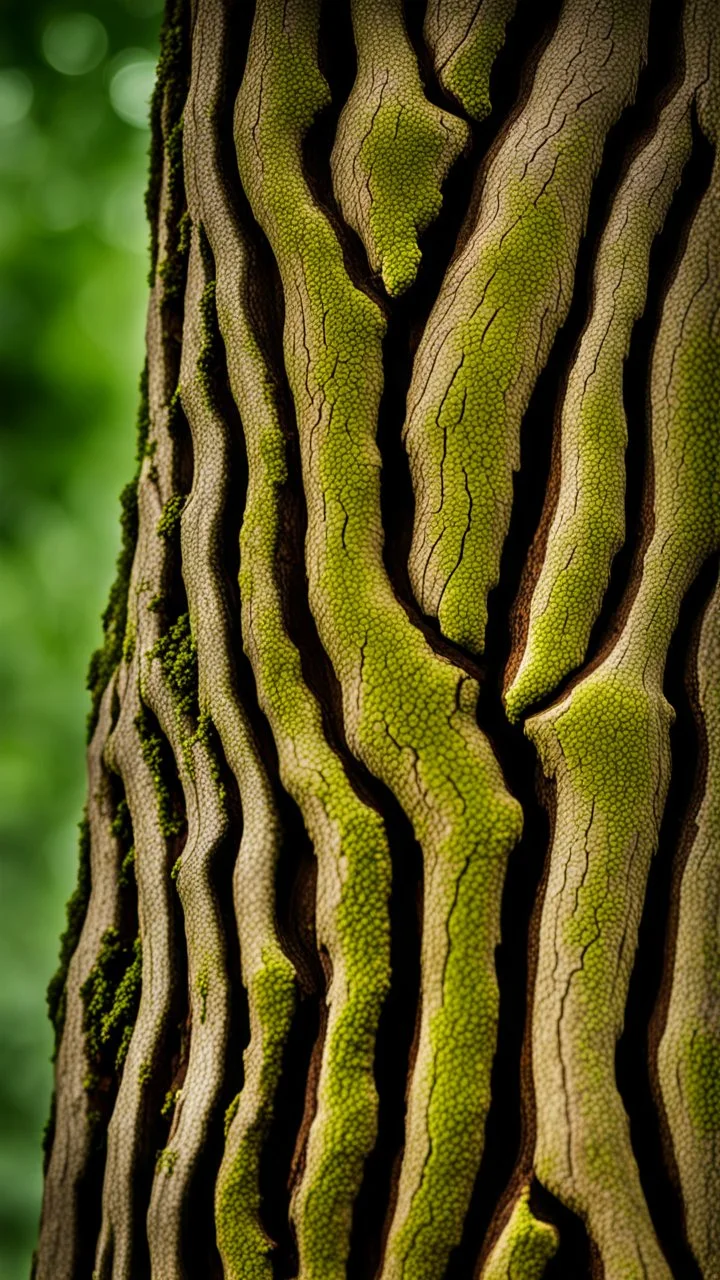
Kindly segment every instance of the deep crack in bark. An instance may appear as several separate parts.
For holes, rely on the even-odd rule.
[[[353,8],[349,0],[192,0],[170,0],[163,42],[149,193],[154,280],[149,341],[149,412],[142,410],[138,482],[125,499],[125,545],[90,686],[106,740],[106,808],[91,787],[92,872],[51,998],[60,1040],[56,1120],[50,1128],[38,1280],[70,1280],[95,1268],[101,1280],[187,1275],[320,1280],[467,1280],[601,1275],[623,1251],[629,1275],[701,1275],[685,1234],[689,1210],[672,1143],[690,1095],[662,1095],[656,1061],[672,979],[679,886],[703,779],[703,720],[683,681],[717,563],[713,501],[689,498],[692,471],[717,496],[717,455],[691,435],[708,410],[718,314],[711,216],[720,93],[712,2],[691,0],[670,19],[653,3],[647,64],[633,93],[632,51],[619,48],[613,26],[627,18],[609,0],[465,5],[450,47],[441,0],[408,0]],[[531,596],[548,553],[560,475],[560,408],[593,300],[593,275],[620,185],[675,89],[689,94],[693,149],[649,255],[648,294],[625,360],[625,532],[580,667],[545,685],[526,734],[502,703],[524,653]],[[484,191],[510,129],[526,157],[521,184],[584,110],[589,120],[606,90],[623,105],[622,74],[633,97],[608,131],[576,263],[541,281],[545,308],[521,356],[530,376],[503,554],[503,473],[467,382],[475,341],[469,329],[437,397],[437,442],[413,438],[414,366],[459,258],[465,275],[495,243],[479,301],[478,351],[494,347],[511,299],[495,297],[503,253],[520,253],[529,280],[546,245],[518,240],[530,216],[561,260],[572,237],[574,189],[552,223],[563,158],[555,151],[522,210],[511,209],[493,242],[503,192],[478,233]],[[598,1132],[583,1074],[595,1050],[582,1002],[597,977],[596,1016],[608,1024],[596,1083],[619,1160],[634,1188],[600,1186],[586,1147]],[[455,608],[482,619],[483,601],[457,590],[469,559],[497,555],[500,579],[489,594],[484,651]],[[526,137],[534,72],[557,31],[564,32],[562,79],[535,112],[538,139]],[[681,80],[682,29],[705,40],[701,77]],[[634,767],[625,806],[614,807],[614,778],[629,749]],[[485,497],[501,514],[482,548],[472,541]],[[414,564],[413,529],[435,519],[424,565]],[[69,1079],[95,1129],[73,1131]],[[371,120],[353,89],[359,65],[374,96]],[[488,385],[503,415],[513,418],[512,387]],[[112,808],[120,854],[97,832]],[[578,747],[582,699],[599,701]],[[414,184],[391,218],[401,172]],[[559,562],[568,583],[577,569],[576,548]],[[675,618],[699,557],[707,562]],[[127,1059],[109,1060],[121,1026]],[[57,1169],[68,1158],[73,1180],[63,1192]],[[422,375],[430,386],[439,356],[431,351]],[[70,1193],[65,1244],[57,1232]]]

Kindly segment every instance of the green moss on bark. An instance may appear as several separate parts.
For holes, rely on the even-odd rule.
[[[171,754],[167,743],[156,730],[147,711],[143,708],[137,716],[135,720],[144,760],[150,771],[154,784],[161,830],[166,839],[171,839],[181,835],[185,824],[183,815],[180,808],[174,783],[176,776]]]
[[[111,928],[103,936],[100,950],[92,969],[80,991],[84,1008],[83,1027],[88,1065],[87,1089],[91,1090],[97,1086],[99,1079],[122,1071],[139,1004],[141,983],[142,959],[140,938],[131,943],[124,941],[117,929]]]

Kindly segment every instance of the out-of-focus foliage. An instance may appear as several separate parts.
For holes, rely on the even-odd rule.
[[[0,973],[0,1273],[4,1280],[28,1276],[41,1194],[41,1132],[51,1101],[50,1029],[45,1012],[44,989],[55,964],[66,899],[72,890],[84,786],[85,668],[100,631],[99,618],[118,545],[118,493],[132,470],[137,381],[141,363],[147,265],[147,238],[142,200],[148,143],[147,106],[156,52],[161,0],[87,0],[43,5],[34,0],[6,0],[0,20]]]

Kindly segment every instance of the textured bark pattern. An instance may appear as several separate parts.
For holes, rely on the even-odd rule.
[[[42,1280],[224,1277],[228,1280],[533,1280],[542,1276],[720,1280],[720,938],[718,934],[720,596],[716,587],[720,541],[720,12],[713,0],[686,0],[670,21],[652,0],[565,0],[550,7],[509,0],[342,0],[168,0],[155,98],[149,205],[153,252],[136,478],[123,495],[123,549],[90,679],[89,793],[81,872],[49,1001],[57,1032],[56,1084],[35,1275]]]

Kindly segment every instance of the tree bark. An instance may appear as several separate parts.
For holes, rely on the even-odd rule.
[[[720,11],[712,0],[686,0],[671,17],[649,0],[572,0],[540,6],[513,0],[342,0],[168,0],[155,96],[148,208],[153,256],[135,478],[123,495],[123,547],[89,681],[88,799],[79,879],[48,1000],[57,1035],[55,1100],[46,1143],[45,1197],[34,1273],[38,1280],[301,1277],[305,1280],[532,1280],[536,1277],[720,1278],[720,781],[720,587],[720,325]]]

